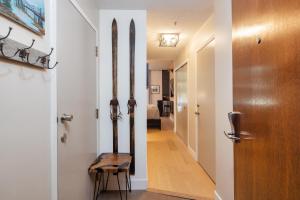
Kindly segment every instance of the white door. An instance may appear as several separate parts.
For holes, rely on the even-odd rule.
[[[96,37],[96,33],[75,8],[71,4],[68,0],[57,0],[58,17],[57,42],[58,47],[57,52],[57,56],[60,63],[57,69],[58,107],[58,192],[59,200],[87,200],[92,199],[92,182],[88,174],[88,167],[96,157],[97,145],[96,120],[95,112],[96,106],[96,59],[95,55]],[[73,115],[73,120],[62,123],[60,119],[64,114]]]
[[[212,179],[215,181],[215,117],[215,67],[214,44],[214,39],[203,48],[197,52],[197,105],[198,109],[195,114],[197,115],[198,137],[198,160],[201,165]]]
[[[183,66],[175,71],[176,79],[175,83],[176,85],[176,132],[185,144],[188,145],[188,120],[188,106],[187,85],[187,63]]]

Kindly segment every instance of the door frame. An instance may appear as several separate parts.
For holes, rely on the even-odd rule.
[[[57,76],[56,69],[52,69],[50,73],[52,78],[50,89],[51,96],[50,103],[50,119],[51,117],[50,126],[50,170],[50,177],[51,181],[50,186],[50,200],[58,200],[58,146],[57,111]],[[50,1],[49,6],[49,27],[49,32],[50,46],[57,48],[57,38],[56,34],[57,28],[57,15],[56,2],[59,0],[53,0],[55,1]],[[95,32],[96,36],[96,40],[95,49],[99,44],[99,39],[97,27],[93,23],[83,9],[76,0],[68,0],[71,4],[84,19]],[[99,108],[99,91],[100,87],[99,82],[99,63],[98,61],[99,55],[95,56],[96,62],[96,84],[97,82],[96,91],[96,107]],[[99,154],[99,148],[98,144],[99,134],[99,121],[97,118],[97,154]],[[56,60],[57,56],[55,51],[53,54],[53,60]]]
[[[189,86],[188,88],[189,78],[188,74],[189,72],[189,59],[185,59],[184,62],[183,62],[174,69],[174,105],[177,106],[177,102],[176,97],[177,93],[176,86],[176,72],[180,69],[186,65],[187,65],[187,94],[189,94]],[[187,113],[187,147],[190,148],[189,135],[189,108],[188,106]],[[177,130],[177,124],[176,122],[177,118],[176,109],[175,107],[174,118],[174,129],[175,135]],[[189,106],[189,101],[188,104]]]
[[[205,48],[208,45],[212,42],[215,41],[215,34],[213,33],[205,40],[195,52],[195,61],[196,66],[195,81],[196,94],[199,92],[198,91],[198,76],[197,78],[198,70],[198,61],[197,57],[198,53],[199,52]],[[195,154],[195,158],[198,163],[199,161],[199,147],[198,149],[199,141],[198,143],[199,136],[198,129],[199,125],[198,122],[197,117],[194,118],[195,122],[195,128],[196,132],[195,137],[196,143]],[[195,109],[197,106],[197,95],[196,95],[195,96],[195,103],[196,101]]]

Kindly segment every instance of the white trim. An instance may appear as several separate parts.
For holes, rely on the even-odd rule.
[[[174,72],[178,71],[178,70],[187,64],[188,66],[189,60],[190,59],[186,59],[185,61],[176,67],[175,66]]]
[[[58,198],[58,158],[57,151],[58,153],[57,139],[58,135],[57,128],[57,79],[56,69],[51,70],[47,73],[51,73],[52,79],[50,87],[50,122],[50,182],[50,199],[53,200],[57,200]],[[50,46],[55,47],[56,50],[57,44],[57,12],[56,5],[57,7],[56,1],[50,1],[49,5],[50,9],[49,8],[50,15],[49,13],[50,18],[49,22],[50,30]],[[52,57],[55,61],[57,57],[56,52],[58,51],[54,51]]]
[[[200,46],[195,52],[194,57],[195,55],[195,69],[196,73],[194,74],[195,78],[195,85],[196,91],[194,92],[198,93],[198,63],[197,54],[202,50],[208,45],[215,40],[215,36],[214,34],[210,34],[212,35],[206,40]],[[195,119],[195,145],[196,143],[195,150],[195,160],[199,161],[199,141],[198,124],[198,117],[200,116],[195,116],[194,121]],[[198,95],[195,95],[196,108],[197,110],[198,98],[197,100]]]
[[[146,179],[133,178],[131,181],[132,186],[132,190],[146,190],[148,187],[148,180]]]
[[[214,191],[215,196],[215,200],[222,200],[221,196],[219,195],[217,191]]]
[[[191,155],[196,162],[197,160],[197,155],[195,151],[191,148],[190,143],[188,146],[188,150]]]
[[[69,1],[82,16],[94,30],[96,32],[97,32],[97,28],[96,27],[92,22],[88,16],[86,14],[77,1],[78,0],[69,0]]]
[[[199,46],[201,47],[197,49],[196,52],[197,53],[203,49],[213,41],[215,40],[215,35],[213,34],[212,33],[210,37],[207,37],[209,38],[205,41],[204,42],[204,43]]]

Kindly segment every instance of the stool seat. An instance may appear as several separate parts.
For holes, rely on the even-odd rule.
[[[89,173],[92,174],[96,173],[95,180],[94,199],[98,200],[98,196],[101,191],[100,192],[101,179],[103,182],[103,191],[106,191],[109,179],[109,176],[112,172],[112,174],[117,176],[118,183],[120,194],[121,200],[122,200],[122,196],[121,189],[119,181],[119,173],[125,173],[126,183],[126,200],[127,198],[127,188],[129,188],[130,193],[131,191],[131,185],[130,172],[129,174],[130,169],[130,165],[132,160],[132,156],[129,155],[131,154],[125,153],[103,153],[93,162],[89,168]],[[106,185],[104,189],[104,173],[107,173]],[[100,174],[100,179],[99,177]],[[102,178],[103,175],[103,180]]]
[[[119,170],[122,170],[122,172],[126,172],[126,170],[129,170],[132,159],[132,158],[129,154],[123,153],[113,154],[115,153],[103,153],[105,154],[101,154],[97,159],[91,166],[89,169],[90,172],[94,172],[100,170],[101,170],[104,172],[116,173],[121,171]]]

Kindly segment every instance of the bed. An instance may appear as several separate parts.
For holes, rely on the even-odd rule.
[[[161,122],[159,110],[157,106],[155,105],[148,105],[147,110],[147,126],[148,128],[152,128],[161,129]]]

